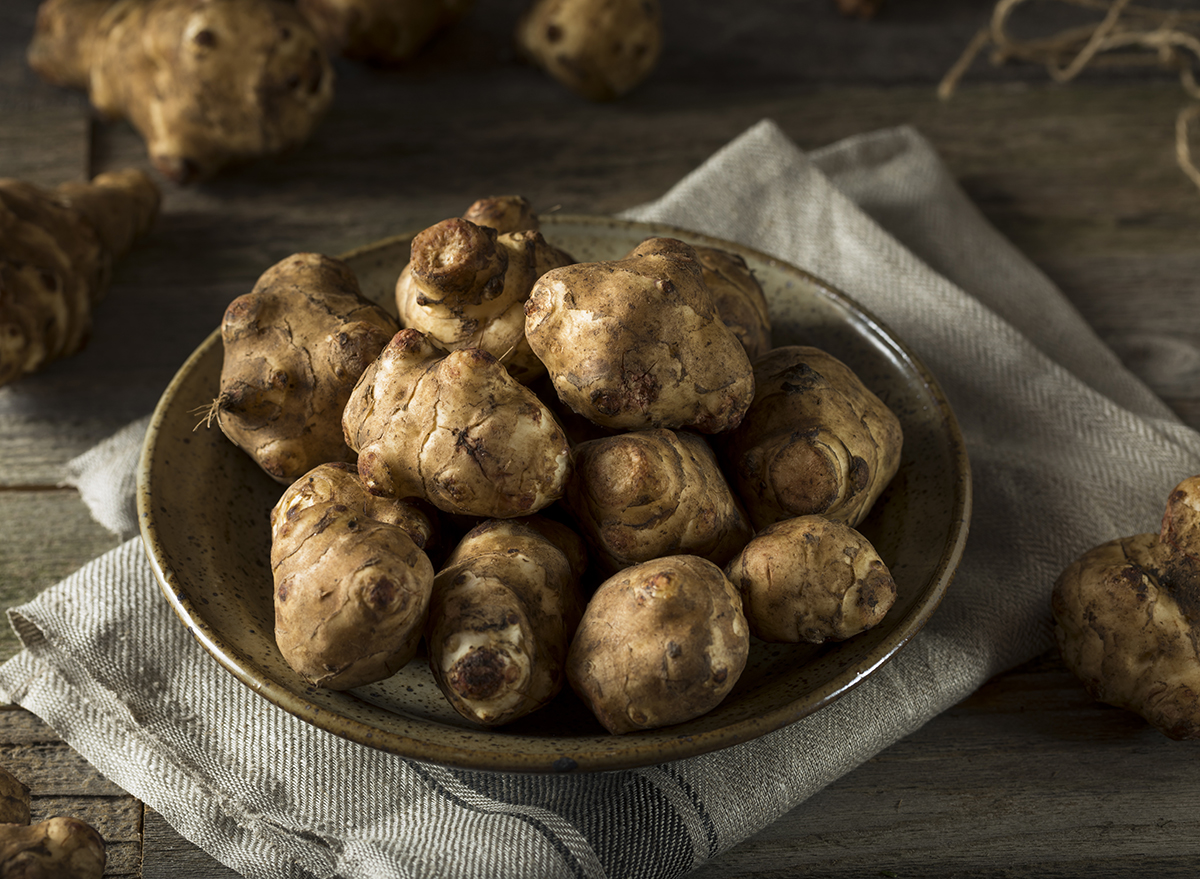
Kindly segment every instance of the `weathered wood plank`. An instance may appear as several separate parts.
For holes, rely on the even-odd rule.
[[[147,807],[145,811],[143,830],[144,842],[144,854],[141,870],[141,879],[239,879],[240,874],[222,865],[205,852],[180,836],[159,813]]]

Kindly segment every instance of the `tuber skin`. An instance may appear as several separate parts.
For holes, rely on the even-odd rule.
[[[460,20],[472,6],[471,0],[296,0],[298,8],[311,25],[329,54],[384,66],[401,64],[416,55],[436,34]]]
[[[518,22],[514,39],[522,54],[572,91],[591,101],[610,101],[630,92],[652,73],[661,54],[663,38],[661,9],[658,0],[533,0]]]
[[[304,143],[333,100],[333,71],[314,31],[291,3],[275,0],[44,0],[38,11],[36,29],[26,57],[34,71],[53,84],[87,90],[91,103],[107,119],[127,119],[142,137],[154,167],[169,180],[182,184],[208,178],[229,165],[283,152]]]
[[[1066,567],[1054,584],[1051,601],[1056,640],[1065,663],[1095,699],[1137,713],[1167,737],[1178,740],[1200,738],[1200,650],[1197,646],[1197,623],[1200,619],[1200,475],[1183,480],[1169,495],[1160,531],[1116,539],[1091,549]]]
[[[841,641],[861,633],[881,622],[896,600],[896,585],[885,563],[868,540],[850,526],[821,516],[811,515],[780,521],[759,532],[725,568],[725,574],[738,590],[752,636],[768,642],[821,644],[830,641]]]
[[[716,565],[692,555],[674,555],[631,566],[602,582],[588,603],[568,653],[567,674],[571,686],[609,733],[620,734],[685,722],[711,711],[725,698],[745,668],[749,650],[749,632],[737,591]]]
[[[107,858],[103,838],[90,824],[75,817],[55,816],[30,826],[30,789],[4,768],[0,768],[0,876],[15,879],[99,879],[103,876]]]
[[[498,358],[518,381],[527,383],[545,371],[526,340],[524,305],[537,278],[550,269],[572,263],[574,258],[549,244],[537,229],[502,233],[462,218],[450,218],[425,229],[413,238],[410,260],[398,278],[395,293],[401,325],[424,333],[449,350],[476,346]]]
[[[475,527],[461,540],[435,578],[426,638],[429,647],[430,663],[439,687],[459,714],[477,724],[493,727],[511,722],[543,707],[560,691],[565,681],[565,662],[569,644],[585,604],[579,581],[586,567],[586,552],[581,538],[564,525],[538,516],[518,519],[488,520]]]
[[[773,349],[754,362],[755,396],[744,421],[728,435],[722,449],[731,481],[757,529],[788,518],[816,513],[857,527],[899,469],[903,437],[898,417],[842,362],[825,352],[808,346],[785,346]]]
[[[751,538],[754,532],[739,501],[735,498],[720,469],[715,455],[704,438],[691,432],[650,429],[586,441],[572,448],[573,472],[564,501],[607,573],[661,556],[684,554],[697,555],[723,567]]]
[[[426,620],[434,576],[433,565],[424,549],[431,543],[435,527],[421,509],[404,501],[374,497],[365,489],[351,465],[333,463],[320,465],[287,488],[271,514],[276,645],[289,665],[313,685],[340,690],[361,686],[388,678],[409,662],[416,653]]]
[[[703,277],[713,297],[715,307],[723,322],[734,332],[752,362],[771,349],[771,324],[768,304],[764,291],[741,255],[717,248],[697,246],[695,252],[703,270]]]
[[[641,244],[622,260],[574,264],[546,272],[535,284],[525,307],[525,333],[532,349],[546,367],[558,397],[574,411],[605,427],[626,430],[653,428],[690,429],[707,434],[729,430],[740,423],[754,396],[753,367],[736,335],[720,320],[693,248],[677,239],[655,238]]]
[[[263,272],[251,292],[237,298],[227,308],[221,325],[224,353],[219,395],[212,408],[222,432],[276,481],[287,485],[319,464],[334,461],[352,462],[354,457],[341,432],[340,414],[357,380],[397,331],[396,319],[363,296],[351,268],[341,261],[318,254],[296,253]]]
[[[527,198],[519,195],[506,195],[481,198],[472,203],[464,213],[463,218],[477,225],[493,228],[500,234],[515,232],[540,231],[540,219]]]
[[[93,308],[103,299],[111,283],[113,267],[152,226],[159,212],[160,191],[145,173],[133,169],[103,174],[88,182],[70,182],[51,190],[18,179],[0,179],[0,384],[9,383],[83,349],[91,332]]]
[[[343,411],[343,429],[347,442],[358,455],[358,471],[371,493],[393,497],[420,497],[447,513],[490,518],[513,518],[533,514],[562,497],[570,471],[570,450],[565,434],[552,414],[530,390],[515,380],[495,357],[476,347],[447,352],[415,329],[401,329],[363,374]]]

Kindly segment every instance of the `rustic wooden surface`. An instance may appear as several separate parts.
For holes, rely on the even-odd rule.
[[[165,187],[164,213],[150,236],[120,266],[85,353],[0,391],[0,605],[17,605],[119,541],[91,519],[75,491],[61,486],[65,462],[149,409],[186,355],[214,328],[225,305],[274,261],[300,249],[335,253],[457,213],[478,195],[512,190],[568,212],[609,213],[652,198],[759,118],[772,117],[804,148],[883,126],[912,124],[931,140],[982,212],[1060,286],[1105,341],[1191,424],[1200,427],[1200,314],[1195,306],[1200,265],[1200,193],[1174,165],[1174,116],[1186,99],[1171,76],[1151,73],[1094,74],[1066,86],[1050,84],[1042,70],[975,64],[952,102],[938,101],[934,87],[992,8],[986,0],[893,0],[873,22],[842,20],[827,0],[762,0],[753,4],[665,0],[668,51],[650,84],[613,105],[588,105],[514,59],[505,35],[522,0],[482,2],[463,26],[404,69],[378,72],[340,63],[337,103],[311,142],[291,156],[231,172],[200,188]],[[1157,876],[1192,875],[1200,858],[1200,769],[1194,745],[1167,741],[1132,715],[1094,703],[1052,655],[997,677],[974,695],[699,871],[704,879],[760,876],[1125,876],[1136,868]],[[174,832],[158,815],[109,782],[27,711],[0,709],[0,761],[33,787],[35,816],[73,812],[97,825],[109,845],[111,877],[233,876]],[[146,165],[141,143],[128,125],[92,120],[83,96],[41,84],[23,63],[37,0],[5,0],[0,6],[0,174],[51,184],[123,165]],[[1036,24],[1051,28],[1067,18],[1051,7]],[[0,638],[0,660],[19,649],[7,631]]]

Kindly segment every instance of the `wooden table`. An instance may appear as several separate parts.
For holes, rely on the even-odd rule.
[[[816,147],[857,132],[908,122],[930,139],[981,210],[1058,284],[1105,341],[1189,422],[1200,427],[1200,193],[1175,166],[1174,118],[1186,99],[1173,77],[1153,74],[1097,74],[1057,86],[1038,68],[974,65],[953,101],[938,101],[935,85],[991,11],[991,0],[895,0],[872,22],[842,19],[828,0],[665,1],[668,50],[650,84],[612,105],[589,105],[513,58],[506,34],[522,0],[491,0],[408,68],[381,72],[339,63],[338,101],[312,141],[295,154],[186,189],[166,185],[162,217],[151,234],[120,266],[85,353],[0,391],[0,604],[19,604],[118,542],[91,518],[75,490],[61,486],[65,462],[151,408],[182,359],[215,327],[226,304],[277,259],[299,250],[335,253],[458,213],[478,195],[520,191],[539,205],[576,213],[609,213],[650,199],[763,116],[775,119],[802,147]],[[699,876],[1057,876],[1192,875],[1200,859],[1200,765],[1194,745],[1170,742],[1132,715],[1094,703],[1051,654],[998,677],[972,696],[701,870]],[[12,707],[0,712],[0,761],[33,787],[35,817],[65,811],[92,821],[108,840],[110,876],[231,876],[230,872],[180,838],[155,813],[102,777],[31,713]],[[146,164],[141,142],[127,125],[92,122],[83,96],[41,84],[23,63],[37,0],[5,0],[0,6],[0,174],[51,184],[112,168]],[[0,636],[0,660],[19,649],[8,632]]]

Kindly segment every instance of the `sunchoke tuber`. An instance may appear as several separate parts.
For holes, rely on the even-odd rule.
[[[734,487],[758,530],[779,520],[817,513],[857,527],[899,469],[903,437],[899,419],[843,362],[823,351],[805,345],[775,348],[754,362],[755,398],[742,423],[729,434],[723,450]]]
[[[472,0],[297,0],[297,6],[311,24],[329,53],[355,60],[384,65],[398,64],[414,56],[440,31],[458,21],[472,5]]]
[[[4,797],[0,809],[0,876],[15,879],[102,879],[107,859],[103,838],[90,824],[76,817],[55,816],[31,825],[30,792],[28,787],[5,769],[0,768],[0,793]]]
[[[516,30],[516,43],[524,54],[553,77],[579,95],[594,101],[612,100],[630,91],[648,77],[658,63],[663,41],[662,18],[659,0],[534,0],[519,20]]]
[[[813,514],[781,521],[760,531],[725,568],[725,574],[739,591],[751,634],[763,641],[818,644],[850,638],[880,623],[896,600],[896,585],[885,563],[868,540],[848,525]]]
[[[536,282],[525,307],[525,331],[532,349],[545,365],[559,397],[568,407],[603,426],[631,430],[659,427],[715,433],[731,429],[741,421],[754,395],[754,380],[750,360],[735,334],[720,319],[693,248],[677,239],[655,238],[642,243],[623,260],[573,264],[547,272]]]
[[[361,377],[343,412],[343,429],[349,446],[358,453],[358,470],[370,491],[384,496],[420,496],[445,512],[492,518],[512,518],[536,513],[562,496],[570,470],[570,453],[565,434],[553,415],[530,390],[515,380],[495,357],[476,347],[445,352],[416,329],[401,329]]]
[[[292,4],[281,0],[44,0],[38,11],[36,30],[28,52],[29,65],[51,84],[86,89],[93,105],[106,117],[127,119],[144,139],[153,165],[167,178],[180,184],[206,178],[227,165],[281,152],[303,143],[333,100],[333,71],[313,30]]]
[[[749,651],[749,632],[737,591],[716,565],[694,556],[676,554],[629,567],[603,582],[589,601],[568,653],[567,674],[572,687],[608,731],[617,734],[681,723],[709,712],[725,698],[744,670]]]
[[[292,484],[273,508],[271,518],[276,643],[287,662],[310,683],[333,689],[346,689],[382,680],[396,673],[414,657],[426,622],[434,574],[432,564],[425,550],[436,527],[420,509],[404,501],[371,496],[359,480],[353,467],[345,464],[322,464]]]
[[[715,455],[704,438],[691,432],[653,429],[586,441],[572,448],[573,472],[564,501],[608,573],[658,557],[682,554],[697,555],[723,567],[751,538],[754,534],[746,515],[721,472]]]
[[[733,252],[713,247],[695,246],[695,252],[703,270],[703,277],[713,297],[715,307],[722,320],[734,333],[742,344],[752,362],[771,348],[771,326],[768,303],[763,289],[742,257]]]
[[[112,267],[151,226],[159,211],[159,191],[147,175],[135,169],[99,175],[88,183],[66,183],[52,190],[14,179],[0,179],[0,384],[11,382],[58,359],[75,354],[86,345],[92,323],[93,307],[103,298],[111,282]]]
[[[466,534],[435,578],[427,632],[431,667],[444,694],[460,715],[482,725],[498,727],[543,707],[559,692],[565,680],[565,663],[568,646],[586,603],[579,584],[587,563],[582,539],[562,524],[535,516],[521,519],[487,520]]]
[[[506,195],[481,198],[472,203],[464,213],[463,218],[477,225],[493,228],[500,234],[524,231],[540,231],[540,219],[527,198],[519,195]]]
[[[323,462],[355,460],[342,434],[340,415],[356,382],[398,329],[395,319],[363,296],[353,271],[342,261],[317,254],[299,253],[284,259],[264,272],[251,292],[235,299],[227,308],[221,325],[224,353],[219,395],[212,407],[221,430],[277,481],[287,484]]]
[[[395,294],[401,325],[421,331],[448,350],[476,346],[498,358],[518,381],[527,382],[544,372],[543,364],[533,353],[525,336],[525,303],[536,280],[548,270],[574,262],[572,257],[549,244],[538,230],[500,233],[492,227],[479,225],[462,218],[450,218],[421,231],[413,240],[410,260],[398,278]]]
[[[1170,493],[1159,532],[1116,539],[1091,549],[1066,567],[1054,584],[1051,603],[1058,645],[1065,663],[1095,699],[1135,712],[1171,739],[1200,739],[1200,648],[1196,645],[1200,618],[1200,476],[1186,478]]]

